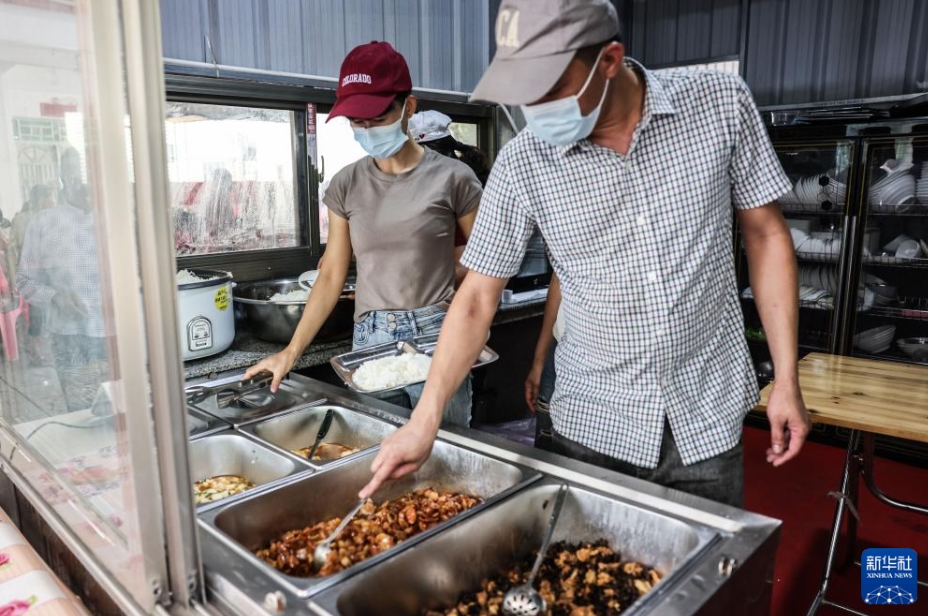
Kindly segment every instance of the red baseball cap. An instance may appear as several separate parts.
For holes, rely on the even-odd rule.
[[[329,114],[327,121],[339,116],[364,119],[374,118],[385,112],[397,94],[412,91],[412,83],[408,66],[403,56],[387,42],[375,41],[356,47],[349,52],[341,66],[338,85],[336,89],[337,100]]]

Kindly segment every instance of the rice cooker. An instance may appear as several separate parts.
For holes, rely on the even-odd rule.
[[[235,335],[234,312],[232,305],[232,278],[230,273],[218,270],[200,269],[188,269],[198,280],[178,283],[179,332],[183,361],[192,360],[216,354],[226,350],[232,343]]]

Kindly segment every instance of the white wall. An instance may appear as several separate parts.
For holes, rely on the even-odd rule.
[[[20,185],[17,146],[12,134],[13,118],[20,117],[40,118],[40,103],[81,104],[81,80],[78,72],[77,31],[72,14],[43,11],[16,5],[0,4],[0,208],[6,217],[11,218],[22,206],[23,189]]]

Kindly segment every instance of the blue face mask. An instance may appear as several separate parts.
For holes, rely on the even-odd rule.
[[[579,93],[561,99],[529,106],[521,106],[528,127],[535,136],[552,145],[564,146],[588,137],[595,126],[609,86],[608,80],[602,96],[594,111],[583,117],[579,102],[580,97],[589,85],[595,72],[602,54],[601,50],[586,81]]]
[[[404,117],[406,104],[404,100],[402,111],[398,120],[388,125],[365,128],[352,126],[355,139],[370,156],[381,159],[390,157],[400,151],[409,138],[402,130],[402,121]]]

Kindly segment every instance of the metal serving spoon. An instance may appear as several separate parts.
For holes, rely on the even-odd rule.
[[[547,607],[545,600],[538,591],[534,589],[533,583],[543,561],[551,541],[556,524],[568,490],[568,484],[562,484],[558,492],[548,525],[547,530],[530,574],[525,583],[507,591],[502,604],[503,613],[509,616],[537,616],[546,613]]]
[[[308,460],[312,460],[319,446],[327,434],[330,428],[334,414],[334,410],[328,409],[322,421],[313,445],[307,457]]]
[[[313,554],[313,569],[317,572],[325,565],[328,560],[331,553],[331,543],[337,538],[347,525],[357,514],[366,501],[366,499],[361,499],[355,506],[343,519],[333,532],[323,541],[316,545]]]

